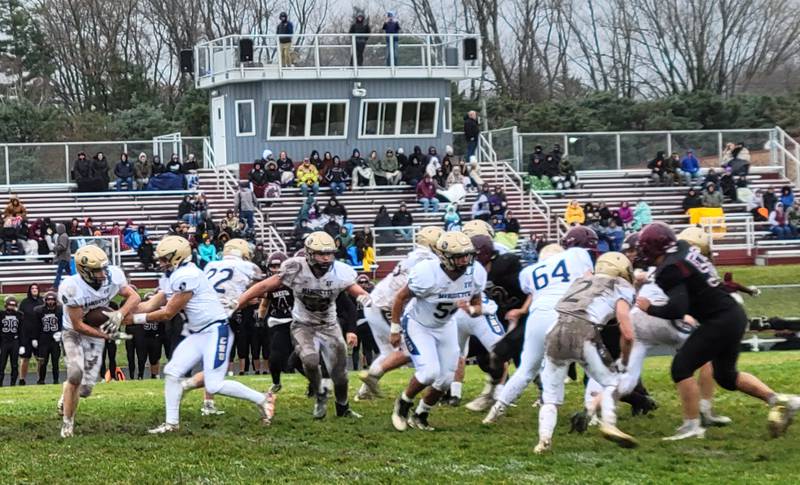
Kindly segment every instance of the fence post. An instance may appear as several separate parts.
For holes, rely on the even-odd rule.
[[[617,170],[621,170],[622,169],[621,160],[621,136],[618,132],[615,136],[616,146],[616,166]]]
[[[65,143],[64,147],[65,163],[65,182],[69,184],[70,178],[70,174],[69,145]]]
[[[672,137],[671,132],[667,132],[667,152],[671,158],[672,150]]]
[[[10,187],[10,177],[9,158],[9,154],[8,145],[4,145],[5,170],[6,180],[6,185]]]
[[[723,134],[720,130],[718,133],[718,164],[720,160],[721,162],[723,150]]]
[[[563,143],[562,147],[564,155],[562,156],[565,158],[569,158],[569,148],[568,135],[564,133],[563,138]]]

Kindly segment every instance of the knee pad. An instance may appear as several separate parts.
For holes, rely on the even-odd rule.
[[[79,396],[82,398],[86,398],[90,396],[92,392],[93,388],[93,386],[85,385],[81,385],[79,388]]]
[[[713,372],[713,376],[715,381],[723,388],[730,391],[733,391],[737,389],[736,383],[738,375],[738,371],[731,369],[719,369],[716,367],[714,367]]]

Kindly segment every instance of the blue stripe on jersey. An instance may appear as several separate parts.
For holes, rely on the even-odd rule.
[[[230,327],[225,324],[217,326],[217,341],[215,347],[215,358],[213,368],[215,369],[224,364],[227,365],[227,351],[230,340]]]
[[[495,315],[484,315],[485,319],[490,328],[493,333],[499,336],[503,336],[505,333],[504,329],[500,323]]]
[[[407,328],[409,319],[408,315],[404,315],[401,322],[403,333],[404,340],[408,351],[411,355],[419,355],[419,352],[416,346],[413,342],[408,334]]]

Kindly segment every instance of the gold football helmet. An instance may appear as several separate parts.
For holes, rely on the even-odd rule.
[[[546,245],[542,248],[539,254],[538,260],[539,262],[543,261],[549,257],[553,255],[558,254],[564,252],[564,248],[561,245],[554,243]]]
[[[620,277],[630,282],[632,281],[633,268],[629,259],[623,254],[619,252],[606,252],[597,259],[595,266],[595,274],[600,275],[605,275],[611,277]]]
[[[440,227],[434,226],[426,226],[419,230],[416,235],[416,245],[433,250],[438,240],[444,232]]]
[[[438,240],[434,251],[439,258],[444,268],[449,271],[463,273],[473,262],[475,251],[474,247],[470,239],[465,233],[450,231],[443,234]],[[465,264],[463,261],[459,265],[459,260],[465,256],[468,257]]]
[[[467,222],[462,225],[462,232],[470,238],[477,235],[485,235],[494,238],[495,232],[492,226],[485,221],[478,219],[474,219]]]
[[[165,272],[170,272],[186,261],[191,259],[192,252],[190,244],[185,238],[173,235],[164,237],[159,243],[155,250],[155,255],[159,263],[160,269]]]
[[[678,240],[683,240],[698,248],[703,255],[707,257],[711,256],[711,235],[699,227],[688,227],[679,233],[677,237]]]
[[[97,246],[89,244],[78,249],[74,255],[76,270],[84,281],[93,288],[99,289],[108,277],[108,269],[109,263],[108,258],[105,252]]]
[[[237,256],[244,260],[249,261],[251,260],[251,255],[249,243],[243,239],[237,238],[228,241],[223,248],[223,256]]]
[[[329,271],[333,265],[336,248],[335,241],[327,232],[321,231],[317,231],[308,235],[304,241],[305,257],[307,262],[312,269],[316,269],[323,273]]]

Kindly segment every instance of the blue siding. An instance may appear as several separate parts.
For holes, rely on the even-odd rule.
[[[452,133],[443,133],[445,97],[450,97],[451,81],[439,79],[401,80],[400,79],[360,80],[361,86],[368,92],[365,98],[352,97],[353,80],[315,80],[293,81],[280,80],[230,84],[215,88],[216,96],[225,95],[227,163],[247,163],[259,157],[265,148],[269,148],[277,155],[279,151],[286,150],[290,158],[299,161],[313,150],[328,151],[347,159],[354,148],[358,148],[365,158],[373,148],[381,154],[389,147],[403,147],[408,155],[415,144],[426,148],[433,145],[443,154],[445,145],[452,145],[453,138]],[[267,140],[267,121],[269,100],[310,100],[314,99],[349,100],[347,139],[329,140],[288,140],[272,141]],[[391,99],[424,98],[439,99],[437,136],[417,138],[376,138],[358,139],[359,117],[362,100],[379,99]],[[236,137],[236,124],[235,101],[254,99],[256,136]]]

